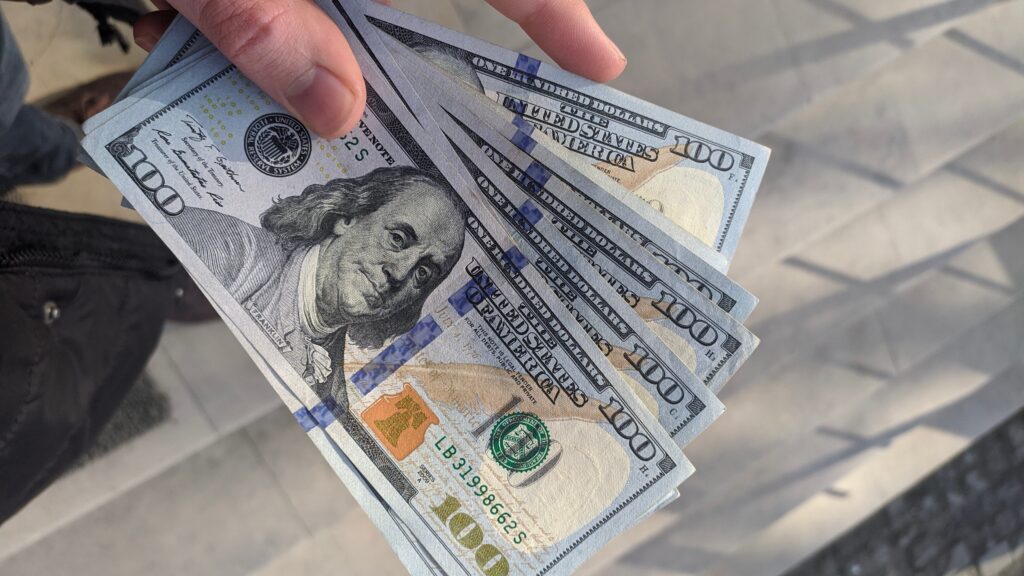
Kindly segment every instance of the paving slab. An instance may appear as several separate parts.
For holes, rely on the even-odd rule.
[[[775,263],[891,197],[899,186],[889,180],[850,166],[774,134],[770,133],[758,141],[773,150],[769,165],[744,231],[743,238],[732,264],[730,274],[742,284],[755,273]]]
[[[1020,120],[988,141],[951,162],[944,169],[1024,204],[1024,162],[1020,162],[1020,152],[1024,147],[1024,120]]]
[[[755,136],[804,105],[900,55],[958,23],[962,18],[992,5],[991,0],[907,0],[898,2],[839,0],[777,0],[765,3],[659,0],[642,3],[590,2],[595,16],[632,62],[623,76],[612,85],[707,123],[748,136]],[[473,4],[472,0],[461,0],[460,4]]]
[[[219,320],[195,324],[172,324],[167,327],[162,342],[164,349],[216,429],[221,434],[228,433],[255,420],[281,404],[278,397],[226,326]]]
[[[1024,405],[1024,390],[1019,385],[1024,368],[1018,364],[1024,353],[1024,302],[1019,300],[964,334],[964,345],[948,346],[904,375],[891,379],[863,401],[840,406],[822,417],[820,426],[802,434],[793,434],[761,457],[757,462],[732,476],[718,476],[718,491],[691,498],[684,485],[683,498],[664,512],[677,520],[653,539],[635,543],[632,550],[598,573],[656,573],[670,568],[684,574],[775,574],[817,549],[807,541],[818,532],[821,546],[832,537],[823,535],[830,521],[855,523],[857,514],[867,514],[970,443],[972,439]],[[821,506],[831,504],[831,512],[804,513],[804,506]],[[806,523],[792,525],[789,514],[799,515]],[[831,381],[814,381],[821,387],[831,387]],[[882,453],[887,460],[874,459]]]
[[[809,106],[774,128],[775,132],[827,154],[905,183],[914,182],[1015,121],[1024,114],[1024,75],[1016,63],[1024,61],[1024,40],[1018,32],[1024,24],[1024,3],[1012,2],[998,5],[966,19],[952,32],[931,40],[878,70]]]
[[[1017,256],[1017,262],[1006,262],[1007,244],[1002,251],[988,242],[983,242],[935,272],[932,278],[898,294],[879,316],[897,370],[905,370],[919,363],[933,352],[958,339],[964,326],[968,326],[1004,307],[1024,290],[1024,275],[1019,274],[1024,268],[1024,254]],[[1024,232],[997,239],[1024,246]]]
[[[334,524],[301,541],[256,571],[252,572],[252,576],[293,576],[299,574],[316,574],[333,573],[357,576],[400,576],[408,573],[391,549],[385,538],[361,510],[356,509],[343,516]]]
[[[168,398],[170,413],[168,418],[146,433],[123,444],[113,451],[62,477],[14,516],[0,526],[0,573],[5,573],[2,567],[3,559],[49,536],[62,527],[120,496],[215,440],[216,431],[199,406],[162,348],[158,347],[146,368],[146,374],[156,388]]]
[[[1016,248],[1024,244],[1024,219],[950,257],[949,262],[922,275],[915,283],[894,288],[890,298],[858,321],[850,321],[851,330],[843,329],[839,316],[832,319],[834,334],[822,329],[818,339],[830,342],[826,347],[797,355],[776,370],[761,371],[747,366],[723,392],[729,410],[707,433],[708,461],[701,469],[714,468],[721,454],[738,454],[721,465],[737,470],[744,456],[749,458],[759,450],[798,432],[804,426],[828,416],[828,405],[851,406],[898,373],[912,368],[941,348],[962,337],[963,331],[981,322],[1013,300],[1024,290],[1024,252]],[[779,426],[750,427],[749,422],[763,420],[763,413],[787,410]],[[700,467],[704,445],[699,440],[687,453]],[[785,339],[773,349],[793,342]],[[814,382],[829,383],[824,387],[815,386]],[[848,379],[853,386],[841,385]]]
[[[152,576],[189,574],[225,576],[246,574],[288,549],[309,534],[245,432],[239,432],[224,438],[141,486],[86,515],[41,541],[13,555],[0,564],[0,572],[8,576],[51,574],[103,575],[109,576],[146,574]]]
[[[465,32],[489,42],[512,50],[521,51],[533,43],[518,25],[504,17],[486,2],[479,0],[451,0],[453,5]]]
[[[758,377],[784,361],[825,341],[844,324],[853,322],[889,299],[898,287],[914,281],[931,267],[931,262],[912,268],[905,268],[895,250],[892,235],[877,210],[872,210],[843,225],[797,253],[741,279],[743,286],[759,297],[759,304],[746,325],[762,339],[759,349],[723,391],[723,397],[728,398],[748,382],[756,383]]]
[[[283,405],[244,428],[246,433],[310,533],[315,533],[332,526],[358,506],[353,498],[290,413]]]
[[[930,270],[944,264],[966,246],[1024,216],[1024,169],[1014,151],[1024,144],[1024,121],[1019,121],[941,169],[913,185],[897,188],[893,191],[862,174],[859,188],[855,177],[841,178],[847,172],[830,169],[828,163],[817,165],[810,161],[803,170],[784,165],[782,179],[794,178],[793,187],[823,184],[829,175],[836,179],[839,194],[823,194],[821,200],[814,199],[814,191],[779,193],[775,187],[768,193],[807,199],[793,202],[795,213],[821,214],[824,219],[796,216],[813,238],[803,246],[775,261],[763,251],[760,262],[741,258],[734,270],[736,279],[760,298],[759,306],[747,324],[763,340],[758,353],[748,364],[754,374],[776,365],[778,361],[821,340],[838,322],[848,321],[891,298],[897,289],[912,284]],[[766,220],[751,220],[758,242],[766,237],[778,239],[775,250],[794,240],[796,234],[773,230],[771,224],[785,219],[785,201],[767,202]],[[852,213],[845,215],[826,206],[832,202],[840,209],[849,206]],[[829,230],[828,218],[842,222]],[[805,149],[801,146],[785,146],[784,150]],[[865,190],[862,196],[848,190]],[[743,371],[736,380],[743,382]]]
[[[884,204],[883,214],[903,261],[907,263],[920,260],[998,228],[1019,216],[1024,205],[1024,163],[1019,162],[1019,152],[1024,146],[1024,119],[1012,125],[953,160],[929,177],[913,185],[904,186],[881,174],[874,173],[789,140],[771,132],[761,141],[773,149],[772,159],[730,272],[741,283],[788,256],[793,256],[869,211]]]
[[[962,18],[993,5],[996,1],[974,0],[774,0],[781,24],[790,42],[787,52],[791,55],[792,63],[778,55],[753,60],[744,64],[751,74],[760,74],[762,69],[794,64],[807,90],[803,100],[791,102],[788,110],[779,110],[780,118],[799,106],[851,81],[910,50],[958,23]]]
[[[1013,222],[1024,215],[1024,199],[1018,198],[952,171],[941,171],[920,182],[881,208],[880,212],[891,232],[896,250],[902,262],[909,265],[929,259],[935,255],[974,241]]]
[[[858,404],[888,382],[896,374],[878,318],[872,313],[832,334],[826,343],[770,372],[758,374],[754,381],[727,399],[727,411],[713,426],[687,449],[687,454],[701,472],[688,481],[683,500],[695,495],[699,502],[704,496],[720,494],[720,483],[741,474],[764,455],[793,437],[805,433],[837,411]]]
[[[617,41],[630,62],[624,73],[613,85],[634,95],[717,127],[747,136],[777,117],[777,111],[795,101],[802,102],[806,89],[787,50],[789,43],[772,3],[729,0],[702,2],[690,0],[660,0],[642,3],[624,2],[610,3],[595,12],[611,38]],[[749,60],[781,53],[781,65],[754,73],[736,73],[731,70]]]

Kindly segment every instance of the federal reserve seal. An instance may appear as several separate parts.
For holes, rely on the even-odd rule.
[[[513,472],[524,472],[536,468],[547,458],[551,444],[550,434],[544,423],[535,414],[517,412],[504,415],[495,423],[490,436],[489,447],[491,455],[503,468]]]
[[[267,175],[277,177],[289,176],[299,171],[307,162],[311,154],[311,141],[309,132],[298,120],[291,116],[279,112],[262,116],[253,121],[246,130],[244,142],[246,156],[255,168]]]

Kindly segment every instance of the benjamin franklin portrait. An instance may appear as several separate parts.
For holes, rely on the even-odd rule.
[[[310,385],[326,385],[335,390],[344,383],[343,364],[346,339],[358,347],[377,348],[415,326],[427,297],[448,276],[462,253],[465,229],[463,205],[451,189],[417,168],[380,168],[357,178],[342,178],[308,186],[300,195],[281,197],[260,216],[261,228],[218,212],[190,207],[172,220],[179,233]]]

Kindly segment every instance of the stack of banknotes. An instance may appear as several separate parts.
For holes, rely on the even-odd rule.
[[[678,487],[694,470],[681,451],[724,412],[716,394],[751,355],[759,340],[743,326],[757,299],[725,275],[769,158],[764,147],[538,61],[369,1],[318,0],[349,39],[365,76],[368,106],[357,128],[338,140],[319,139],[242,75],[188,21],[177,19],[113,106],[87,123],[83,150],[179,258],[308,435],[413,574],[560,574],[569,572],[614,537],[678,496]]]

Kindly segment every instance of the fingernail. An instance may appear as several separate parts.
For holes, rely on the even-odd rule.
[[[138,46],[146,51],[149,52],[158,40],[158,37],[152,34],[146,33],[134,34],[134,41]]]
[[[616,43],[609,38],[609,43],[616,53],[623,66],[627,63],[627,59],[622,50],[618,47]]]
[[[315,66],[295,81],[285,95],[288,103],[310,129],[323,137],[332,138],[341,135],[344,124],[349,117],[355,102],[355,95],[333,73],[319,66]]]

